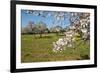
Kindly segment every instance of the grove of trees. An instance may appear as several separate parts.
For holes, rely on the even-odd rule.
[[[26,10],[25,13],[28,14],[29,14],[42,17],[44,18],[52,16],[54,18],[52,24],[53,24],[55,25],[50,28],[48,28],[46,23],[42,21],[35,23],[32,21],[28,21],[30,22],[26,25],[28,26],[22,27],[22,34],[35,34],[33,35],[37,34],[41,35],[39,36],[42,37],[42,34],[47,33],[56,33],[57,35],[62,32],[66,32],[69,27],[70,26],[74,26],[75,27],[75,31],[79,33],[81,36],[81,38],[84,34],[83,32],[82,34],[82,29],[87,31],[89,31],[84,33],[90,33],[90,14],[89,13],[75,12],[62,12],[50,11],[52,12],[48,11],[40,11]],[[68,24],[64,23],[66,20],[66,18],[69,19],[70,25],[65,27],[66,28],[62,28],[62,25],[66,25]]]

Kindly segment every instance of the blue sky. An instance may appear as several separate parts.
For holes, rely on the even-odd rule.
[[[42,12],[41,16],[36,15],[31,13],[27,13],[28,10],[21,10],[21,23],[22,27],[24,27],[28,25],[29,21],[31,21],[35,23],[33,24],[37,24],[37,23],[42,21],[43,22],[47,25],[48,28],[50,28],[54,26],[60,26],[64,28],[70,24],[69,19],[67,17],[67,15],[64,20],[61,20],[59,19],[58,21],[56,20],[54,15],[50,16],[51,13],[52,15],[52,12],[55,13],[57,12],[51,11],[44,11]],[[36,11],[35,9],[35,13],[38,13],[42,11]],[[43,13],[46,12],[48,14],[50,14],[48,15],[44,14]],[[57,15],[60,16],[60,15],[61,14]],[[43,17],[42,15],[43,15],[45,16]],[[64,17],[60,18],[62,19]],[[34,12],[34,11],[33,10],[33,12]],[[62,11],[62,13],[63,13],[63,12]]]

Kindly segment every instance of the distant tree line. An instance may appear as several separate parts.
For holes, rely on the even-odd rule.
[[[35,22],[29,21],[30,22],[26,25],[28,26],[22,27],[21,32],[23,34],[35,34],[33,35],[38,34],[39,34],[41,38],[42,36],[42,34],[50,33],[54,33],[58,35],[61,33],[65,32],[65,28],[60,27],[62,26],[57,26],[49,28],[47,28],[47,25],[43,22],[42,21],[35,24],[33,23]]]

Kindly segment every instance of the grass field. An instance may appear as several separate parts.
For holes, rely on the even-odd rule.
[[[79,40],[78,39],[75,43],[75,49],[71,48],[65,48],[67,49],[61,52],[55,53],[52,51],[53,46],[52,42],[57,41],[60,37],[64,37],[62,36],[58,36],[55,34],[46,34],[45,36],[45,33],[41,39],[39,36],[40,35],[33,36],[35,35],[22,35],[21,38],[21,62],[25,62],[23,63],[30,62],[39,62],[54,61],[60,61],[75,60],[82,60],[89,59],[90,57],[90,45],[89,41],[83,42],[85,41]]]

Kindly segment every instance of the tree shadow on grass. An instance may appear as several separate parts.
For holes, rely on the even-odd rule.
[[[39,37],[39,36],[34,38],[38,39],[45,38],[43,39],[49,38],[53,38],[53,36],[45,36]]]
[[[83,60],[86,59],[90,59],[89,55],[82,55],[80,56],[82,60],[83,58]]]

